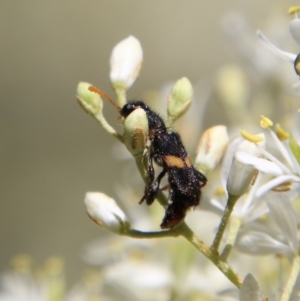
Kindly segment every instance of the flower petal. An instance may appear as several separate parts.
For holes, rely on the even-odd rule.
[[[290,23],[289,27],[291,34],[298,45],[300,45],[300,19],[296,18],[297,19],[293,19]]]
[[[297,247],[298,241],[297,237],[298,227],[297,229],[298,223],[298,217],[296,212],[294,208],[291,203],[291,200],[287,198],[285,194],[281,193],[274,193],[266,195],[268,196],[266,201],[268,206],[270,210],[270,213],[279,228],[282,232],[284,236],[287,240],[293,252],[297,252]]]
[[[238,235],[236,242],[236,248],[242,252],[246,254],[259,255],[266,255],[279,253],[282,254],[286,254],[290,253],[290,249],[286,243],[288,243],[281,237],[279,232],[275,231],[264,225],[253,222],[253,223],[248,224],[242,229]]]
[[[283,174],[283,172],[278,165],[273,162],[267,160],[262,158],[259,158],[253,155],[243,151],[238,151],[236,154],[236,159],[245,164],[251,165],[256,168],[256,169],[268,174],[275,175],[273,176],[278,176]]]
[[[261,32],[259,29],[257,32],[257,36],[263,45],[273,52],[276,55],[282,59],[291,63],[294,64],[295,58],[296,60],[297,55],[287,52],[283,51],[270,42]]]
[[[267,192],[280,185],[284,183],[291,182],[300,182],[300,178],[296,176],[292,175],[281,175],[283,176],[279,176],[274,179],[271,180],[263,185],[257,190],[256,195],[258,198],[262,196]]]

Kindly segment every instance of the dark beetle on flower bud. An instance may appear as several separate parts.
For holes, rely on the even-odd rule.
[[[100,90],[90,85],[89,90],[98,94],[104,97],[117,107],[121,116],[127,118],[134,110],[139,108],[143,109],[146,113],[148,121],[150,146],[148,168],[149,184],[146,185],[144,194],[139,203],[142,204],[145,200],[148,205],[152,204],[158,194],[160,183],[163,177],[168,173],[169,198],[164,217],[160,228],[172,228],[179,224],[184,218],[188,209],[199,205],[201,194],[201,188],[207,183],[207,178],[200,172],[194,168],[178,133],[172,130],[168,130],[164,122],[160,116],[149,108],[146,104],[141,101],[133,101],[129,102],[120,108],[104,93]],[[153,166],[153,160],[163,168],[159,175],[155,178],[155,174]]]

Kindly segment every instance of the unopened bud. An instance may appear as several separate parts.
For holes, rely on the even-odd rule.
[[[171,90],[168,96],[168,121],[171,125],[176,120],[186,113],[190,107],[192,102],[193,92],[193,88],[189,80],[185,77],[183,77],[183,78],[177,81]]]
[[[97,94],[89,90],[90,85],[92,84],[85,82],[80,82],[77,87],[77,99],[81,107],[88,113],[92,115],[97,115],[101,110],[102,112],[103,104],[101,97]]]
[[[134,36],[130,36],[118,43],[113,49],[111,54],[110,63],[111,70],[110,71],[110,79],[112,84],[115,89],[121,89],[128,90],[132,85],[138,76],[140,71],[143,59],[143,51],[140,42]]]
[[[148,121],[147,116],[145,110],[139,108],[134,110],[131,114],[130,113],[124,122],[124,137],[125,143],[127,148],[134,157],[139,155],[143,155],[145,150],[148,136]]]
[[[198,169],[205,174],[209,171],[213,169],[218,163],[223,155],[228,143],[228,137],[227,130],[226,126],[221,125],[215,126],[208,129],[204,132],[201,138],[197,148],[197,154],[195,162]]]
[[[129,227],[129,223],[125,214],[120,208],[115,201],[115,200],[109,197],[103,193],[97,192],[88,192],[85,197],[85,203],[87,212],[90,218],[101,227],[109,231],[114,233],[119,234],[122,229]]]

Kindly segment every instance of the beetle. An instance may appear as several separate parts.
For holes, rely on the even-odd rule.
[[[88,90],[99,94],[111,102],[114,106],[118,108],[119,112],[122,117],[126,118],[135,110],[140,108],[145,111],[148,121],[149,138],[150,142],[148,165],[148,172],[149,182],[145,188],[144,194],[138,204],[142,204],[145,200],[147,205],[151,205],[157,196],[160,187],[160,183],[163,177],[168,173],[168,185],[169,191],[168,204],[165,210],[165,215],[160,226],[164,229],[172,228],[178,225],[185,217],[187,210],[198,206],[200,202],[201,190],[207,183],[207,177],[194,167],[186,151],[179,134],[174,130],[167,128],[162,118],[147,105],[141,101],[130,101],[121,108],[116,105],[105,93],[91,85]],[[153,161],[163,168],[156,178],[153,165]]]

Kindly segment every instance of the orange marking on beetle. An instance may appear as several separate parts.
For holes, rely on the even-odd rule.
[[[191,167],[192,165],[192,163],[189,157],[188,156],[183,159],[179,157],[170,155],[166,155],[168,156],[164,156],[164,161],[167,165],[169,167],[175,167],[180,168]]]

